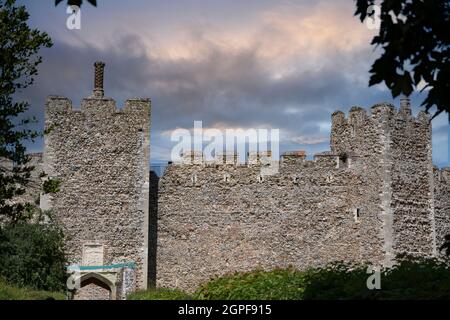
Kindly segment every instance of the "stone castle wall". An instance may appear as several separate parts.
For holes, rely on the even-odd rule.
[[[374,105],[369,115],[363,108],[353,107],[347,119],[342,111],[332,114],[331,152],[316,155],[314,161],[306,161],[304,156],[290,154],[282,157],[279,174],[260,177],[261,165],[170,164],[159,182],[157,233],[157,285],[192,290],[213,276],[259,268],[268,269],[291,266],[302,269],[313,266],[320,266],[333,261],[367,261],[376,264],[390,265],[397,254],[405,252],[429,257],[436,253],[437,240],[449,229],[447,170],[438,177],[444,182],[436,183],[437,173],[433,174],[431,159],[431,126],[427,115],[420,113],[417,118],[411,117],[408,101],[403,101],[399,112],[390,104]]]
[[[356,218],[355,213],[358,208],[367,208],[356,185],[364,189],[364,178],[356,167],[337,167],[335,156],[319,156],[316,162],[293,158],[284,159],[279,174],[265,177],[259,182],[260,167],[235,166],[231,165],[207,166],[196,165],[188,166],[170,165],[160,181],[158,215],[157,285],[191,290],[214,275],[221,275],[235,271],[246,271],[257,268],[269,269],[292,266],[302,269],[311,266],[322,266],[328,262],[339,260],[359,261],[363,259],[378,261],[382,258],[382,243],[375,231],[381,227],[381,223],[366,213]],[[196,182],[192,182],[194,175]]]
[[[434,183],[434,206],[435,216],[436,238],[436,248],[439,253],[441,248],[443,244],[444,246],[446,236],[449,236],[447,241],[450,241],[450,168],[445,168],[440,170],[435,167],[433,171]]]
[[[61,97],[52,96],[47,99],[46,110],[46,126],[44,168],[47,178],[60,180],[60,191],[43,199],[47,202],[44,206],[52,209],[56,220],[65,230],[70,263],[82,265],[106,265],[132,262],[136,264],[136,287],[145,288],[147,284],[148,217],[150,101],[145,99],[128,100],[124,108],[120,110],[116,109],[114,100],[96,96],[84,99],[80,110],[72,110],[71,100]]]

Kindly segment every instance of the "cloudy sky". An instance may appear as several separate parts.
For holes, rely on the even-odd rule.
[[[368,44],[375,34],[354,16],[354,2],[347,0],[331,1],[293,0],[178,0],[163,1],[149,0],[122,1],[116,0],[100,0],[96,9],[85,1],[81,11],[81,30],[67,30],[66,25],[67,14],[65,2],[55,8],[53,0],[39,1],[19,1],[26,5],[31,16],[31,25],[49,33],[54,42],[53,48],[41,50],[44,60],[34,85],[17,96],[31,101],[30,114],[37,116],[42,129],[45,98],[51,94],[68,96],[77,107],[82,99],[92,93],[93,61],[100,60],[106,61],[105,80],[105,94],[117,100],[119,107],[129,97],[150,97],[152,101],[151,157],[154,164],[169,160],[171,147],[170,132],[178,128],[192,128],[195,120],[202,120],[204,128],[280,128],[280,151],[304,149],[309,154],[329,150],[330,113],[338,109],[346,112],[354,105],[370,108],[373,104],[384,101],[398,105],[398,99],[394,100],[384,86],[368,87],[369,68],[379,53]],[[444,115],[433,121],[433,160],[438,167],[447,165],[448,146],[447,121]],[[423,95],[413,94],[414,113],[418,112]],[[42,140],[29,147],[33,151],[42,151]]]

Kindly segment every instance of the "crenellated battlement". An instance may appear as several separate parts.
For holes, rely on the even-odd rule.
[[[367,120],[372,120],[375,124],[381,121],[389,121],[393,119],[415,121],[421,123],[427,123],[431,119],[430,115],[423,111],[419,112],[416,117],[413,117],[409,98],[401,98],[401,103],[399,109],[395,108],[395,106],[389,103],[379,103],[372,106],[369,113],[363,108],[358,106],[354,106],[349,110],[348,119],[343,111],[338,110],[332,113],[332,127],[337,127],[345,125],[365,125]]]
[[[100,98],[88,97],[82,100],[81,106],[79,109],[73,107],[72,102],[69,98],[60,96],[48,96],[45,107],[46,113],[50,118],[55,117],[59,118],[65,115],[69,115],[73,113],[81,113],[85,115],[99,115],[103,116],[119,114],[131,114],[145,116],[150,115],[150,107],[151,103],[150,99],[145,98],[141,99],[135,98],[126,100],[124,108],[117,108],[116,101],[110,98]]]
[[[270,151],[248,153],[245,162],[239,162],[239,153],[224,153],[216,154],[215,158],[209,159],[200,151],[196,151],[184,152],[181,156],[181,161],[169,164],[172,166],[184,168],[183,170],[192,170],[188,167],[197,167],[193,170],[197,170],[201,167],[213,167],[217,168],[226,167],[239,167],[256,168],[258,171],[265,167],[277,167],[281,169],[286,168],[295,168],[299,170],[303,168],[317,168],[317,170],[351,169],[357,169],[360,162],[360,156],[354,152],[342,153],[335,153],[328,151],[317,153],[313,155],[313,160],[306,160],[307,154],[302,150],[298,151],[288,151],[282,154],[279,159],[273,159]]]
[[[440,183],[446,184],[450,186],[450,167],[446,167],[442,168],[433,167],[433,170],[434,176],[437,182]]]
[[[331,135],[330,141],[331,149],[334,153],[353,152],[361,156],[370,156],[381,150],[383,143],[389,140],[393,137],[397,138],[401,136],[411,137],[416,136],[418,141],[422,141],[421,136],[431,141],[431,127],[430,116],[422,111],[415,116],[412,115],[409,98],[401,98],[400,108],[396,110],[395,106],[389,103],[381,103],[373,105],[368,113],[365,109],[358,107],[352,107],[349,112],[347,118],[344,112],[340,111],[336,111],[331,115],[332,120]]]
[[[146,98],[132,98],[127,100],[126,100],[124,109],[122,110],[126,113],[129,113],[147,115],[149,114],[151,102],[150,99]]]
[[[302,181],[304,185],[312,181],[327,184],[333,182],[333,177],[342,175],[346,178],[354,175],[364,173],[355,166],[357,155],[348,154],[346,159],[342,159],[343,155],[335,154],[329,151],[315,154],[313,160],[306,160],[306,151],[297,151],[285,152],[278,161],[272,160],[270,151],[249,154],[246,163],[238,163],[238,153],[230,153],[226,159],[224,154],[218,155],[212,161],[207,161],[205,156],[199,150],[183,153],[181,163],[170,163],[162,179],[169,179],[187,187],[214,186],[216,182],[220,183],[234,181],[231,185],[251,183],[270,183],[296,185]],[[278,170],[267,173],[270,168],[278,168]],[[301,177],[312,177],[301,181]],[[234,163],[229,163],[231,158]]]
[[[104,96],[103,80],[104,62],[95,62],[95,69],[94,89],[92,95],[83,99],[79,109],[74,109],[71,100],[65,97],[52,95],[47,98],[45,109],[47,117],[47,122],[62,122],[79,119],[97,118],[101,121],[105,121],[109,117],[124,115],[131,117],[141,118],[145,120],[150,118],[151,104],[150,98],[133,98],[126,100],[123,108],[119,109],[116,105],[116,101],[110,98]]]
[[[65,97],[53,95],[49,96],[48,96],[46,101],[45,108],[46,114],[50,115],[57,114],[64,114],[72,112],[73,108],[71,100]]]

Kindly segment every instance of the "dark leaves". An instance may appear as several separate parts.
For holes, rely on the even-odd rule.
[[[80,7],[82,6],[83,0],[68,0],[67,2],[68,6],[70,6],[74,5]],[[87,0],[91,5],[96,6],[97,6],[97,1],[95,0]],[[56,6],[61,2],[64,0],[55,0],[55,6]]]
[[[363,22],[367,16],[367,13],[369,6],[374,4],[374,0],[357,0],[357,11],[356,9],[355,15],[360,16],[361,23],[362,22]]]
[[[384,82],[391,91],[392,95],[396,97],[401,94],[410,95],[422,80],[428,90],[428,95],[422,104],[428,112],[433,107],[437,108],[437,114],[444,111],[450,112],[449,102],[450,78],[449,72],[450,38],[450,2],[446,0],[429,0],[425,1],[419,0],[384,0],[381,4],[381,24],[379,32],[372,40],[372,45],[381,47],[383,51],[380,57],[374,62],[370,71],[371,76],[369,86]],[[367,15],[367,9],[374,2],[367,0],[356,0],[357,9],[355,13],[363,22]]]

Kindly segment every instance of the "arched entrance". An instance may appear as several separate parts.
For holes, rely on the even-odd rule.
[[[128,263],[122,263],[103,266],[83,266],[73,265],[69,266],[67,270],[70,275],[67,281],[68,295],[68,299],[83,300],[110,300],[125,299],[128,294],[135,290],[135,265],[132,261]]]
[[[110,280],[106,277],[101,274],[93,272],[91,272],[82,275],[80,279],[80,288],[75,291],[73,295],[73,300],[116,300],[117,289],[115,284]]]

